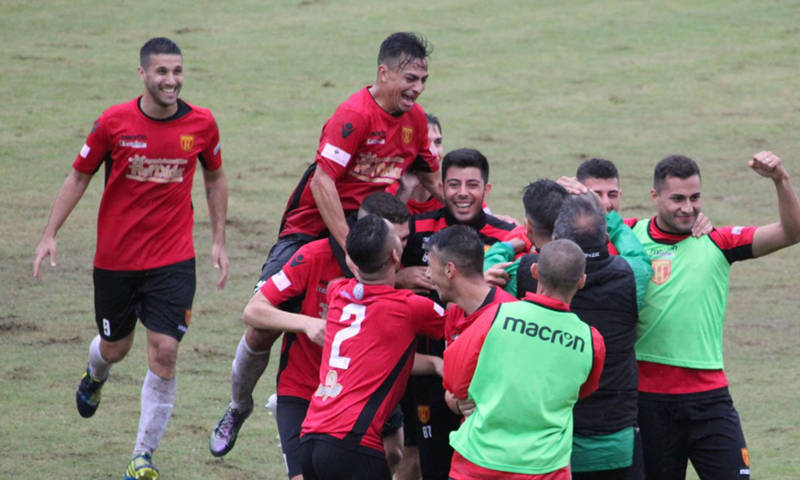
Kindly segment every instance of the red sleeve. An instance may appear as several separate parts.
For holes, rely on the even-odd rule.
[[[368,136],[368,125],[365,119],[355,111],[344,109],[338,109],[326,123],[323,128],[315,161],[332,179],[337,180],[344,174],[351,159],[357,152]]]
[[[314,267],[313,264],[314,254],[309,254],[309,250],[306,245],[299,249],[283,267],[280,271],[270,277],[261,285],[260,290],[266,299],[273,305],[278,305],[289,299],[293,298],[306,292],[308,280]]]
[[[729,263],[742,260],[753,258],[752,245],[754,234],[758,227],[752,226],[745,227],[737,226],[726,226],[719,228],[715,228],[709,235],[710,238],[718,248],[722,251]]]
[[[504,241],[509,241],[515,238],[522,240],[525,244],[525,248],[523,254],[528,252],[532,249],[532,244],[528,236],[524,224],[516,227],[505,235],[501,240]]]
[[[499,305],[492,305],[474,321],[472,325],[461,334],[444,352],[443,383],[444,388],[454,394],[459,398],[466,398],[468,394],[468,389],[475,371],[482,346],[495,318]]]
[[[101,164],[106,158],[112,147],[108,132],[107,119],[104,113],[94,123],[91,131],[86,140],[84,145],[73,163],[73,168],[79,172],[91,175],[95,173]]]
[[[579,390],[579,398],[584,398],[588,396],[596,390],[597,390],[604,365],[606,353],[605,344],[602,336],[594,327],[590,327],[592,336],[593,348],[593,364],[592,369],[588,377]]]
[[[636,218],[623,218],[623,223],[628,226],[628,227],[633,228],[634,226],[638,221],[638,219]]]
[[[437,339],[442,338],[444,333],[445,313],[444,309],[432,300],[415,294],[410,294],[407,300],[408,304],[408,312],[415,326],[415,330],[418,335],[422,335]]]
[[[211,171],[219,169],[222,164],[220,136],[217,124],[212,114],[208,111],[207,113],[209,117],[208,140],[208,144],[204,150],[200,153],[200,160],[202,165],[206,170]]]

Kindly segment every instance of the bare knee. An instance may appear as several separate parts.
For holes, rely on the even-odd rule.
[[[120,361],[125,357],[132,347],[134,338],[134,334],[133,332],[125,338],[111,342],[101,338],[100,343],[100,352],[103,359],[110,363],[115,363]]]
[[[178,345],[177,339],[164,334],[156,333],[148,330],[147,334],[148,340],[148,358],[150,369],[152,372],[165,379],[170,379],[174,377],[175,367],[177,359]]]

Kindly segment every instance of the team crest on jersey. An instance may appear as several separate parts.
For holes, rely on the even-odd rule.
[[[194,146],[195,136],[193,135],[180,135],[180,143],[182,150],[187,152],[191,151]]]
[[[343,388],[341,384],[338,381],[338,373],[334,370],[329,370],[326,376],[324,385],[320,384],[314,395],[320,397],[322,397],[323,401],[338,396],[341,392]]]
[[[419,421],[423,424],[428,424],[431,417],[430,406],[426,405],[418,405],[418,417]]]
[[[403,127],[402,130],[402,140],[404,144],[410,144],[413,137],[413,128],[409,127]]]
[[[662,285],[669,279],[671,272],[671,259],[652,259],[652,267],[653,271],[652,282],[658,285]]]

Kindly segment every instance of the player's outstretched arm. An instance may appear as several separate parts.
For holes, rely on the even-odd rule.
[[[346,239],[349,229],[347,225],[340,197],[334,180],[321,168],[317,168],[315,171],[309,186],[316,205],[325,224],[334,240],[343,248],[345,247]]]
[[[763,151],[754,155],[752,160],[747,163],[758,175],[773,179],[778,197],[779,222],[760,227],[755,231],[753,239],[753,257],[759,257],[796,243],[800,240],[800,203],[797,196],[792,187],[789,176],[784,167],[780,158],[771,152]]]
[[[290,313],[279,309],[270,302],[259,289],[249,301],[243,312],[242,321],[251,327],[263,330],[267,330],[304,333],[314,342],[321,346],[324,345],[326,320],[316,318],[301,314]]]
[[[46,226],[36,250],[33,266],[33,276],[40,281],[40,267],[43,260],[49,255],[52,268],[56,266],[57,243],[56,238],[57,233],[84,193],[91,179],[91,175],[80,172],[73,168],[63,183],[54,203]]]
[[[212,232],[212,263],[213,267],[221,270],[217,286],[220,290],[224,288],[229,274],[229,260],[225,248],[225,227],[227,214],[228,192],[228,187],[223,168],[221,166],[214,171],[203,170],[210,221]]]

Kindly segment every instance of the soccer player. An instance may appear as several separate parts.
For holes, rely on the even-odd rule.
[[[651,196],[656,209],[655,217],[638,221],[633,230],[651,257],[654,273],[641,309],[636,350],[639,374],[639,423],[642,435],[647,480],[684,478],[688,457],[701,479],[749,479],[749,457],[738,414],[733,405],[723,367],[722,336],[731,264],[736,261],[760,257],[800,241],[800,204],[780,158],[766,150],[754,155],[748,164],[758,175],[771,179],[777,191],[779,222],[757,227],[730,226],[714,229],[710,234],[697,238],[691,236],[691,228],[701,209],[701,177],[698,165],[690,158],[680,155],[667,156],[656,165]]]
[[[39,279],[41,262],[49,255],[54,267],[56,259],[56,234],[83,194],[92,176],[105,161],[106,182],[99,209],[96,253],[94,261],[94,289],[96,321],[99,333],[90,344],[88,365],[76,393],[78,411],[84,417],[91,417],[99,406],[101,392],[112,364],[122,360],[132,347],[137,317],[145,327],[149,368],[142,389],[139,428],[133,455],[125,473],[125,479],[156,479],[159,474],[150,459],[161,440],[172,412],[175,393],[175,368],[179,342],[188,328],[195,289],[195,266],[192,230],[191,186],[198,159],[202,167],[213,237],[212,264],[221,271],[217,286],[223,288],[228,275],[229,262],[225,250],[225,225],[228,190],[221,162],[218,127],[209,110],[188,104],[179,98],[183,80],[183,59],[179,47],[168,38],[152,38],[141,47],[138,74],[144,85],[143,95],[105,111],[95,123],[56,199],[47,225],[37,249],[33,267],[35,277]]]
[[[464,225],[476,231],[484,245],[491,245],[505,236],[514,226],[482,211],[482,206],[491,188],[489,181],[489,165],[485,156],[475,149],[464,148],[451,151],[445,155],[442,165],[442,172],[445,195],[445,208],[411,217],[409,241],[403,255],[403,268],[398,274],[398,285],[437,298],[435,286],[427,275],[428,253],[424,245],[434,233],[452,225]],[[408,394],[416,404],[416,417],[420,424],[417,429],[418,445],[422,473],[425,480],[446,479],[452,450],[448,442],[448,433],[458,427],[460,417],[449,410],[444,402],[444,392],[439,375],[414,376],[409,383]],[[441,357],[444,349],[444,342],[430,339],[420,339],[418,352]]]
[[[387,187],[386,191],[395,195],[401,200],[405,202],[411,215],[432,211],[443,207],[442,202],[434,196],[421,184],[415,172],[411,171],[406,171],[397,182]],[[426,117],[428,124],[428,135],[431,147],[440,161],[444,155],[442,131],[440,122],[438,118],[430,113],[426,113]]]
[[[422,183],[437,197],[442,197],[437,172],[440,164],[429,146],[425,113],[415,100],[423,93],[428,76],[428,44],[413,33],[393,33],[383,41],[379,49],[376,82],[360,90],[339,106],[334,114],[323,127],[314,163],[306,171],[289,199],[281,221],[278,242],[271,248],[255,288],[277,273],[301,246],[315,239],[330,235],[341,247],[349,230],[344,215],[356,212],[362,200],[370,193],[382,190],[395,181],[413,164]],[[232,404],[242,406],[236,411],[247,411],[252,403],[252,392],[268,362],[271,347],[281,332],[247,326],[235,354],[231,379]],[[215,430],[226,424],[242,424],[243,418],[226,418],[237,413],[230,409],[225,411]],[[237,429],[224,429],[232,434],[228,442],[232,447]]]
[[[606,359],[598,390],[577,402],[573,410],[574,418],[573,450],[570,463],[574,480],[631,480],[644,478],[637,424],[637,370],[634,350],[639,306],[637,293],[647,288],[652,271],[648,257],[634,256],[625,258],[609,254],[606,221],[594,193],[567,197],[554,224],[554,238],[571,240],[581,248],[586,259],[586,281],[582,289],[578,290],[570,303],[570,310],[589,325],[597,329],[604,339],[606,350]],[[519,296],[535,291],[539,283],[529,274],[531,265],[538,261],[536,253],[524,256],[520,265]],[[650,273],[637,278],[632,267],[632,262],[640,262],[639,269]],[[634,237],[632,242],[643,252],[643,248]],[[633,238],[633,233],[626,227],[623,232]]]
[[[330,237],[311,242],[301,247],[281,271],[266,280],[249,301],[243,312],[243,323],[257,328],[277,330],[284,332],[280,366],[277,377],[277,423],[289,477],[294,480],[302,478],[299,438],[300,428],[313,394],[319,384],[319,366],[325,334],[325,319],[328,309],[326,294],[330,282],[335,279],[353,276],[346,263],[344,251]],[[388,193],[376,192],[366,198],[359,209],[359,216],[376,215],[391,222],[403,243],[407,237],[409,214],[404,204]],[[237,428],[232,424],[224,424],[210,438],[211,452],[218,456],[234,445],[224,441],[228,438],[237,438],[224,430]],[[299,315],[280,308],[293,302],[301,302]],[[246,418],[253,408],[238,415],[233,415],[229,418]],[[403,446],[399,445],[393,451]]]
[[[318,387],[314,394],[302,427],[303,461],[303,476],[306,480],[325,479],[390,479],[391,475],[383,453],[380,433],[387,417],[397,405],[405,387],[412,365],[417,335],[442,336],[444,311],[431,300],[393,287],[396,267],[400,260],[401,243],[392,226],[385,220],[373,215],[369,215],[357,221],[348,234],[346,246],[348,254],[357,267],[357,279],[343,280],[329,284],[327,295],[329,309]]]
[[[491,306],[444,351],[444,386],[458,398],[471,398],[476,404],[475,410],[449,439],[455,450],[449,477],[453,479],[540,479],[557,480],[570,478],[569,464],[572,440],[573,406],[579,397],[585,397],[597,388],[605,356],[603,339],[598,332],[569,311],[569,302],[585,280],[585,260],[582,250],[570,240],[555,240],[545,245],[531,273],[540,280],[536,294],[528,293],[522,301]]]

